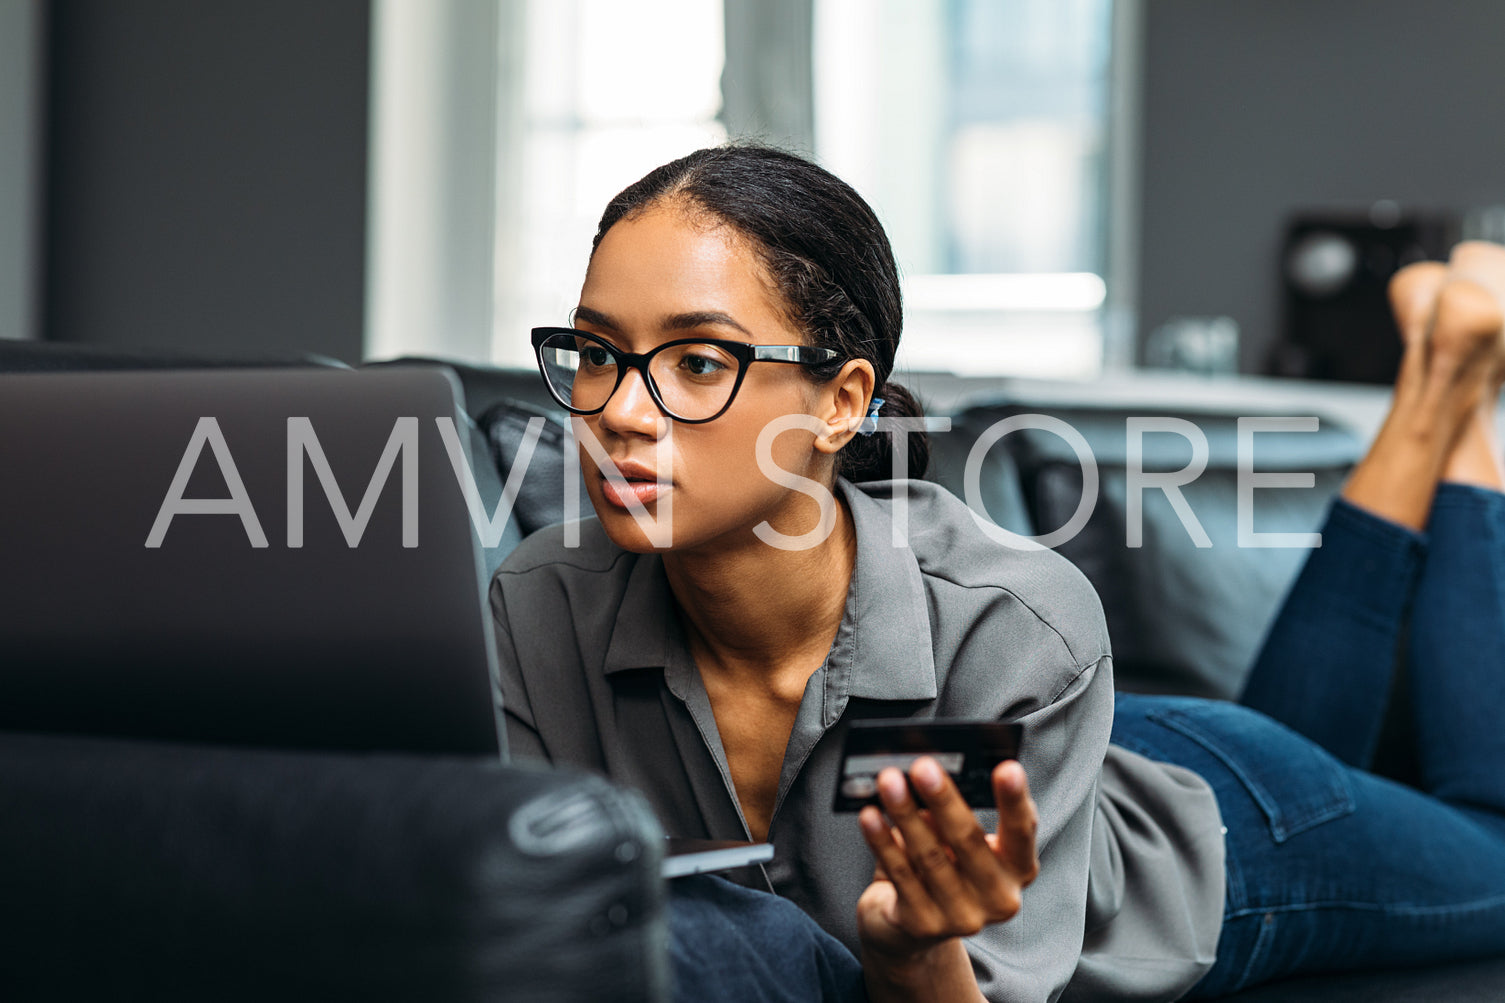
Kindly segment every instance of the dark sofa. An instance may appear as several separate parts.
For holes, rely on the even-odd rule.
[[[4,998],[187,998],[256,996],[564,1000],[661,998],[666,986],[662,885],[656,878],[656,830],[630,797],[594,779],[465,761],[247,751],[13,734],[0,738],[0,893],[10,905],[0,983]],[[1324,415],[1318,431],[1259,434],[1255,471],[1312,471],[1313,489],[1254,491],[1251,515],[1255,532],[1310,532],[1383,410],[1383,393],[1255,382],[1227,384],[1136,379],[1076,385],[921,376],[911,382],[934,413],[952,415],[953,430],[936,435],[933,477],[964,494],[971,446],[998,421],[1030,413],[1061,417],[1086,438],[1098,463],[1098,488],[1083,530],[1059,548],[1081,566],[1103,595],[1123,687],[1227,697],[1236,694],[1263,627],[1302,557],[1298,549],[1238,548],[1238,415]],[[543,416],[547,426],[502,543],[485,557],[492,568],[520,538],[561,516],[563,428],[532,373],[455,365],[468,404],[479,485],[493,505],[529,419]],[[1024,533],[1046,533],[1070,520],[1082,499],[1082,469],[1067,445],[1048,431],[1025,428],[977,458],[977,494],[996,523]],[[1180,490],[1213,546],[1196,547],[1183,516],[1158,489],[1145,493],[1143,547],[1126,546],[1129,497],[1128,417],[1171,416],[1195,425],[1208,443],[1206,471]],[[1505,1000],[1505,960],[1432,969],[1303,979],[1239,994],[1242,1000]],[[505,821],[539,799],[560,799],[562,819],[588,801],[613,823],[556,861],[522,860]],[[0,370],[202,365],[219,360],[77,352],[66,347],[0,343]],[[1161,431],[1144,435],[1144,469],[1151,474],[1181,471],[1193,454],[1184,435]],[[82,954],[79,943],[111,945]],[[1404,757],[1386,767],[1404,776]]]
[[[0,935],[0,997],[9,1000],[385,1000],[546,1003],[667,1000],[666,929],[659,829],[643,802],[599,778],[469,759],[277,751],[0,732]],[[528,826],[546,835],[567,824],[568,841],[523,838]]]

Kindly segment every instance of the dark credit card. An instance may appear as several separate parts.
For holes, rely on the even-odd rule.
[[[992,770],[1001,762],[1018,757],[1022,725],[995,721],[937,719],[918,721],[863,720],[852,722],[846,735],[838,778],[834,807],[835,812],[854,812],[869,804],[880,805],[875,777],[883,769],[892,765],[906,774],[913,761],[923,755],[931,755],[951,777],[968,805],[978,808],[996,808],[991,782]]]

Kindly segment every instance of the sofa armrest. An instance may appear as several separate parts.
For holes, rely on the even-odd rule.
[[[655,1000],[667,996],[667,945],[660,830],[644,802],[596,777],[482,761],[387,755],[303,754],[0,733],[0,937],[0,998],[304,999],[356,998],[473,1001]]]

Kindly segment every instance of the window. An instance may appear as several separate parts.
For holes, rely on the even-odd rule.
[[[1109,82],[1114,0],[781,0],[782,11],[812,7],[814,150],[818,159],[869,198],[889,232],[905,278],[906,332],[899,362],[904,369],[1089,377],[1102,369],[1109,286]],[[766,67],[772,62],[746,38],[725,39],[723,0],[520,0],[511,30],[502,30],[493,360],[530,366],[525,331],[535,324],[563,323],[577,295],[596,221],[610,197],[656,165],[723,139],[721,80],[727,48]]]
[[[498,191],[497,312],[492,355],[499,364],[533,366],[527,333],[533,325],[564,324],[578,294],[598,218],[612,196],[654,167],[699,148],[724,142],[727,133],[716,117],[721,105],[720,82],[724,54],[721,0],[527,0],[520,45],[511,46],[512,57],[521,61],[518,92],[510,97],[522,110],[511,148],[501,150],[517,170],[517,182]]]
[[[886,224],[905,278],[906,332],[900,362],[908,368],[1066,376],[1094,375],[1102,366],[1107,238],[1109,54],[1112,32],[1110,0],[816,0],[815,43],[816,152],[823,163],[863,192]]]

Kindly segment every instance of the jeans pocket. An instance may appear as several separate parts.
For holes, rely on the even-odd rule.
[[[1276,844],[1324,822],[1350,814],[1355,810],[1354,794],[1345,766],[1321,747],[1266,716],[1238,705],[1219,701],[1200,701],[1151,712],[1147,717],[1195,742],[1222,763],[1240,782],[1265,816]]]

